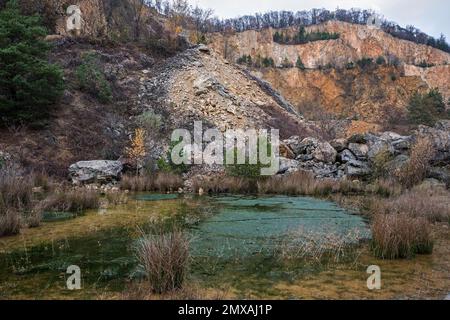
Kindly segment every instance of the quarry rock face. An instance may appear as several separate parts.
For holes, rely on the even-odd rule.
[[[69,168],[69,174],[74,184],[99,183],[105,183],[119,180],[123,167],[121,161],[97,160],[92,161],[81,161],[71,165]]]
[[[307,27],[305,32],[319,32],[339,33],[339,39],[310,42],[305,44],[297,45],[278,44],[273,41],[273,34],[277,31],[293,36],[298,32],[298,28],[250,30],[231,34],[214,33],[210,36],[211,48],[222,55],[232,63],[244,55],[249,55],[254,59],[259,56],[263,58],[272,58],[275,62],[276,68],[261,68],[254,72],[261,78],[268,82],[294,106],[297,112],[310,119],[325,114],[331,114],[341,117],[355,118],[370,123],[382,123],[390,118],[394,119],[405,110],[411,96],[417,91],[424,92],[432,88],[438,88],[446,100],[450,97],[450,54],[435,48],[396,38],[376,28],[337,21],[329,21],[323,24]],[[295,68],[281,68],[286,58],[294,66],[299,56],[306,70]],[[369,58],[373,60],[372,66],[367,68],[359,68],[356,63],[363,58]],[[382,56],[388,63],[378,65],[375,61]],[[419,67],[424,62],[428,63],[428,67]]]
[[[329,21],[319,25],[310,26],[305,28],[307,33],[316,31],[334,33],[339,33],[339,39],[311,42],[301,45],[285,45],[273,42],[273,34],[277,31],[282,31],[292,37],[299,31],[296,27],[280,30],[269,28],[261,30],[251,30],[229,35],[217,33],[211,36],[211,47],[218,52],[224,53],[226,58],[235,61],[243,55],[248,55],[266,57],[272,57],[280,67],[285,57],[295,65],[297,58],[301,58],[306,68],[315,68],[329,64],[344,66],[350,62],[355,62],[363,58],[371,58],[376,59],[388,52],[408,65],[417,65],[426,60],[429,64],[442,65],[446,62],[450,63],[450,55],[437,49],[427,46],[396,38],[379,29],[366,26],[337,21]]]

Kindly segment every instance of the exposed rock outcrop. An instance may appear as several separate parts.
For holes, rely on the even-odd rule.
[[[334,140],[329,143],[315,138],[306,138],[302,140],[295,136],[283,141],[284,145],[290,149],[294,155],[298,165],[293,161],[282,161],[283,167],[280,173],[292,172],[300,169],[313,172],[317,178],[329,178],[338,179],[342,178],[355,179],[363,179],[372,174],[374,165],[377,165],[377,155],[383,153],[382,159],[386,159],[385,168],[391,172],[395,172],[408,163],[410,150],[413,144],[419,137],[430,139],[433,143],[436,150],[434,162],[435,166],[429,170],[428,177],[449,184],[450,180],[450,159],[449,155],[450,149],[450,121],[441,121],[433,128],[421,126],[413,136],[403,136],[393,132],[357,134],[347,139]]]
[[[120,161],[96,160],[92,161],[84,161],[78,162],[74,164],[69,167],[69,174],[74,184],[101,183],[106,183],[119,180],[123,167]]]
[[[418,130],[415,133],[415,137],[420,138],[426,138],[431,140],[433,144],[436,151],[433,161],[438,164],[441,163],[446,164],[450,164],[450,130],[448,129],[450,126],[447,121],[437,122],[437,125],[433,128],[425,126],[419,126]]]

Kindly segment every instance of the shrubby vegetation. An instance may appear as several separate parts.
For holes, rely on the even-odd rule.
[[[172,154],[174,147],[179,143],[177,142],[171,142],[169,149],[166,155],[158,159],[157,163],[158,169],[162,172],[169,173],[177,175],[180,175],[187,172],[189,169],[190,165],[187,165],[183,163],[181,164],[175,164],[172,160]],[[181,151],[179,156],[183,156],[182,151]]]
[[[145,273],[147,281],[149,282],[153,292],[160,294],[170,292],[175,290],[182,289],[183,284],[188,270],[189,261],[190,241],[187,235],[181,231],[177,230],[173,230],[167,233],[163,230],[159,230],[148,234],[142,233],[141,239],[137,242],[136,249],[136,255],[141,267]]]
[[[421,124],[425,125],[432,126],[440,119],[446,119],[450,118],[450,113],[446,110],[446,106],[442,95],[438,89],[433,89],[426,93],[422,94],[418,92],[413,95],[410,100],[407,108],[408,110],[408,117],[411,123],[416,124]]]
[[[418,64],[415,65],[423,68],[428,68],[436,66],[434,65],[436,64],[429,63],[425,60],[422,61]]]
[[[122,190],[126,190],[140,192],[146,191],[153,192],[160,192],[164,193],[177,191],[179,188],[183,187],[183,182],[182,178],[178,175],[170,173],[164,172],[160,172],[155,174],[149,174],[145,173],[137,176],[135,175],[124,175],[120,182],[120,186]]]
[[[62,95],[64,88],[62,71],[58,66],[48,63],[47,56],[51,46],[43,40],[47,33],[38,16],[25,16],[21,14],[16,1],[9,1],[6,6],[0,13],[0,113],[3,120],[12,121],[33,122],[48,117],[52,109]]]
[[[383,56],[379,56],[376,61],[377,65],[382,65],[386,64],[386,60]]]
[[[364,69],[368,67],[373,65],[374,62],[372,58],[363,58],[359,60],[355,63],[361,68]]]
[[[277,30],[273,36],[273,41],[280,44],[285,44],[294,45],[305,44],[309,42],[319,41],[324,40],[336,40],[341,36],[337,33],[334,33],[315,31],[308,33],[306,33],[305,27],[302,26],[298,32],[291,38],[288,34],[280,33]]]
[[[99,67],[99,58],[96,54],[92,53],[87,53],[82,58],[82,63],[78,67],[75,72],[77,79],[77,83],[80,90],[87,92],[96,97],[99,101],[103,103],[107,103],[111,102],[113,97],[112,90],[110,84],[107,80],[103,72]]]
[[[155,132],[159,132],[161,129],[163,125],[163,120],[161,115],[156,113],[152,111],[147,111],[138,116],[137,118],[137,122],[140,127],[146,130],[147,133]]]
[[[296,67],[301,70],[305,70],[306,69],[304,63],[303,65],[303,60],[302,62],[300,55],[297,59],[296,63]]]
[[[272,57],[262,57],[259,55],[254,59],[249,55],[244,55],[239,58],[238,57],[237,63],[242,65],[246,65],[249,67],[261,68],[262,67],[267,68],[271,68],[275,67],[275,63]]]
[[[372,250],[375,256],[384,259],[392,259],[411,258],[418,254],[432,254],[434,243],[431,232],[430,224],[424,218],[412,218],[409,214],[402,213],[400,214],[377,214],[372,223]]]

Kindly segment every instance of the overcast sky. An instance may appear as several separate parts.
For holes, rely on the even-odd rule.
[[[437,37],[442,33],[450,40],[450,0],[189,0],[193,5],[197,4],[202,7],[206,7],[214,9],[216,15],[222,18],[235,17],[242,15],[251,14],[258,12],[264,12],[272,10],[284,10],[295,11],[308,10],[312,8],[325,8],[331,10],[338,8],[348,9],[353,7],[365,9],[372,9],[383,15],[389,20],[394,21],[403,26],[412,24],[430,35]]]

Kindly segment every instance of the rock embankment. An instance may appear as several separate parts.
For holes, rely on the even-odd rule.
[[[393,132],[357,134],[347,139],[338,139],[328,142],[313,138],[301,139],[295,136],[283,141],[283,149],[289,150],[283,154],[288,158],[281,158],[280,174],[288,173],[303,170],[313,172],[317,178],[328,178],[339,179],[344,178],[355,179],[364,178],[372,174],[377,160],[377,156],[382,152],[386,155],[387,162],[385,166],[394,170],[400,168],[408,162],[411,148],[419,138],[425,138],[431,141],[436,151],[432,160],[432,165],[428,176],[450,185],[450,121],[440,121],[433,127],[420,126],[411,136],[402,136]]]

